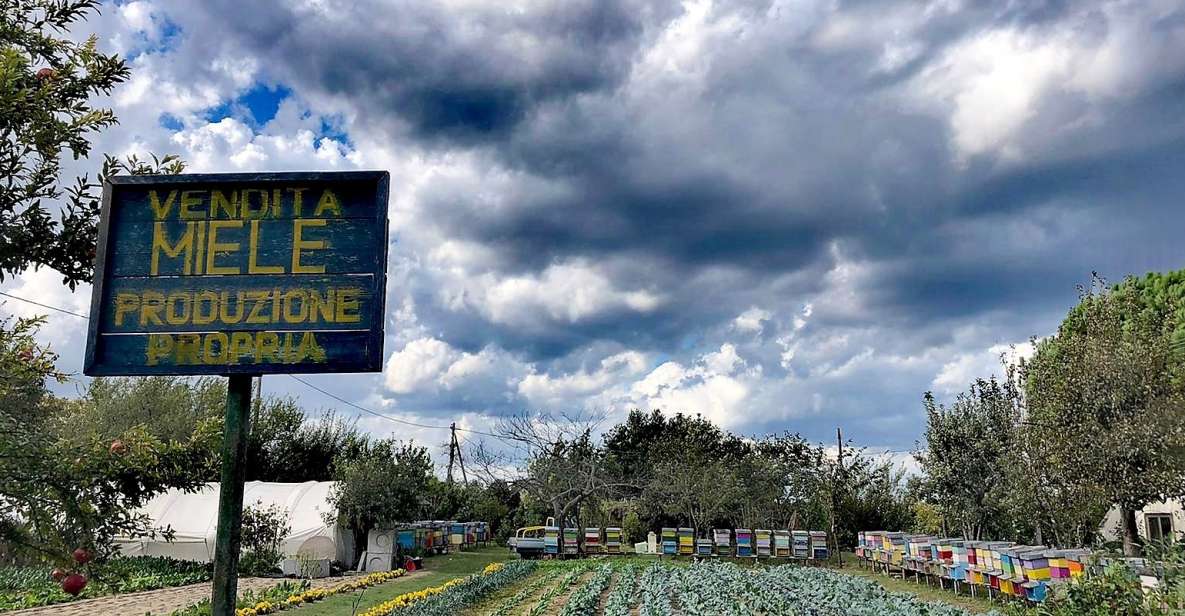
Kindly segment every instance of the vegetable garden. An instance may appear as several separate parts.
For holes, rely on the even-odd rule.
[[[431,616],[451,614],[474,616],[498,616],[512,614],[575,616],[601,614],[608,616],[661,616],[680,614],[689,616],[746,615],[751,614],[803,616],[962,616],[969,613],[951,605],[922,602],[912,595],[888,592],[873,581],[821,568],[786,565],[768,567],[722,562],[687,562],[626,560],[549,561],[544,563],[517,561],[488,567],[487,571],[454,581],[441,588],[379,606],[367,612],[366,616]]]

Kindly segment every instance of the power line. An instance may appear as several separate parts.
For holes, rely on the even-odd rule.
[[[76,312],[31,300],[0,291],[0,295],[41,307],[77,317],[87,320],[89,320],[88,316]]]

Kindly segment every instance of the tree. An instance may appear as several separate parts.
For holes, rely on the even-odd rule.
[[[593,441],[591,434],[597,419],[573,416],[525,415],[509,417],[500,422],[495,430],[504,440],[518,444],[525,454],[519,474],[511,483],[546,505],[559,524],[574,524],[581,506],[592,499],[609,496],[617,490],[629,487],[637,489],[638,483],[613,475],[607,466],[604,453]]]
[[[928,417],[923,447],[915,456],[925,472],[927,491],[941,511],[944,520],[957,526],[962,535],[970,539],[1007,536],[1007,511],[1005,505],[1008,495],[1015,487],[1008,483],[1017,438],[1016,431],[1021,409],[1020,392],[1011,381],[1000,382],[993,378],[986,380],[977,378],[966,392],[961,392],[949,407],[938,403],[930,392],[925,392],[923,403]]]
[[[155,437],[165,441],[186,441],[203,422],[221,421],[225,406],[225,382],[211,377],[192,379],[162,376],[124,378],[98,378],[91,381],[72,418],[76,432],[110,438],[131,428],[142,426]]]
[[[1038,343],[1036,353],[1024,370],[1031,448],[1049,469],[1056,484],[1072,493],[1093,493],[1121,510],[1124,552],[1137,554],[1139,540],[1135,524],[1135,512],[1150,503],[1185,494],[1185,392],[1182,388],[1182,364],[1173,344],[1181,314],[1175,299],[1167,298],[1160,309],[1150,309],[1140,290],[1143,286],[1130,279],[1113,291],[1098,279],[1081,291],[1080,301],[1052,337]]]
[[[427,449],[413,444],[387,440],[378,442],[362,457],[344,462],[338,466],[338,482],[329,497],[334,510],[326,515],[328,522],[335,522],[353,530],[356,552],[360,554],[365,545],[368,532],[376,528],[390,528],[400,523],[413,521],[421,515],[432,472],[432,464]]]
[[[96,551],[101,558],[114,552],[113,539],[116,535],[134,536],[154,534],[149,517],[136,511],[155,495],[170,488],[193,489],[199,486],[215,462],[209,454],[218,435],[213,429],[193,435],[189,441],[164,443],[139,427],[122,432],[116,439],[72,436],[67,405],[49,395],[44,379],[61,377],[53,367],[57,356],[34,341],[40,320],[0,320],[0,540],[24,553],[66,565],[71,550],[81,547]]]
[[[97,235],[98,185],[83,175],[64,189],[61,180],[61,155],[67,151],[75,160],[89,156],[92,135],[118,122],[111,109],[91,107],[91,98],[108,93],[131,74],[119,56],[99,53],[94,35],[79,44],[66,35],[72,26],[98,10],[101,0],[0,0],[0,177],[6,181],[0,183],[0,278],[21,272],[30,266],[49,266],[59,271],[70,286],[90,279]],[[148,165],[133,158],[125,162],[107,158],[99,179],[115,173],[180,172],[184,164],[168,155]],[[50,209],[64,198],[56,221]]]

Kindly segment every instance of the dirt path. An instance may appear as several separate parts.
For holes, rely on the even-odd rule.
[[[2,613],[6,616],[140,616],[146,614],[165,615],[211,596],[212,588],[210,582],[178,587],[103,597]],[[246,590],[258,590],[279,584],[284,580],[269,578],[245,578],[239,580],[238,586],[240,593]],[[312,587],[334,586],[346,580],[339,577],[312,581]]]
[[[567,589],[553,600],[549,605],[545,614],[552,616],[560,614],[567,603],[572,593],[578,588],[585,584],[596,573],[590,570],[581,574],[573,584],[569,585]]]

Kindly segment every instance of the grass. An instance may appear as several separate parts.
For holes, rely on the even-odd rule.
[[[297,616],[349,616],[355,613],[355,601],[357,601],[356,613],[361,613],[374,606],[389,600],[398,595],[441,584],[451,579],[464,576],[481,571],[488,564],[512,559],[512,554],[504,547],[493,546],[430,558],[425,560],[426,569],[359,592],[336,595],[322,601],[283,612]]]
[[[912,578],[902,579],[860,568],[854,554],[844,552],[843,557],[844,568],[836,571],[861,577],[874,581],[890,592],[899,592],[913,594],[923,601],[944,603],[976,613],[984,613],[996,609],[1000,609],[1000,605],[992,602],[984,597],[972,597],[955,593],[948,588],[944,590],[934,586],[927,586],[924,580],[919,584],[914,582]]]

